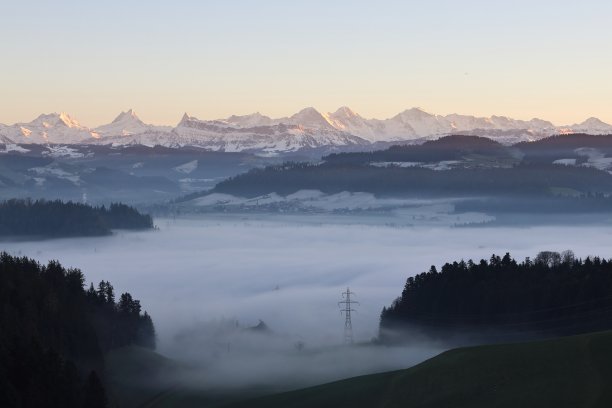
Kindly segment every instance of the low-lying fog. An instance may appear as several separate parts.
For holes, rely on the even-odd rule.
[[[448,261],[484,257],[509,251],[518,259],[535,255],[538,251],[573,249],[578,256],[596,255],[612,257],[612,229],[601,227],[467,228],[395,227],[342,223],[319,225],[309,216],[303,224],[298,218],[255,216],[209,217],[205,218],[157,219],[158,231],[142,232],[119,232],[109,237],[0,243],[0,248],[14,254],[27,255],[42,261],[58,259],[63,265],[81,268],[89,281],[111,280],[118,296],[123,291],[130,291],[153,317],[158,335],[158,351],[165,355],[203,365],[206,380],[241,385],[279,381],[301,385],[372,372],[406,367],[438,353],[441,349],[429,344],[410,348],[356,347],[351,349],[337,348],[343,341],[344,318],[337,307],[342,291],[349,285],[360,303],[353,317],[355,342],[367,342],[376,336],[380,310],[400,294],[407,277]],[[244,328],[257,325],[262,319],[273,333],[268,335]]]

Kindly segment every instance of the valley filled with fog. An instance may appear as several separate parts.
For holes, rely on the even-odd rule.
[[[367,373],[407,367],[443,351],[436,343],[401,348],[367,346],[348,348],[342,347],[344,320],[337,305],[343,290],[350,286],[360,304],[352,317],[356,343],[367,343],[377,336],[380,311],[400,295],[407,277],[454,260],[489,258],[492,253],[502,255],[509,250],[516,259],[533,256],[540,251],[572,249],[580,257],[591,255],[610,257],[612,250],[612,232],[608,227],[546,226],[526,228],[484,227],[457,228],[440,226],[392,226],[370,217],[345,216],[211,215],[198,217],[154,219],[159,230],[142,232],[117,231],[112,236],[85,238],[2,242],[1,248],[12,254],[32,257],[42,262],[57,258],[65,266],[83,269],[88,282],[111,281],[117,294],[130,290],[152,316],[157,330],[159,352],[195,367],[197,373],[188,374],[190,381],[221,385],[246,385],[272,383],[299,386]]]

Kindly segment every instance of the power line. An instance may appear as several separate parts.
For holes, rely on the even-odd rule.
[[[344,344],[353,344],[353,337],[351,316],[351,312],[357,310],[352,309],[352,305],[359,305],[359,302],[352,300],[351,297],[355,293],[350,291],[349,287],[347,287],[346,291],[342,293],[342,301],[338,302],[338,306],[342,308],[340,311],[341,315],[343,312],[345,316],[344,339]]]

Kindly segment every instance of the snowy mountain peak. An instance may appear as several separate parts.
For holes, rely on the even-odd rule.
[[[610,127],[612,126],[608,124],[595,117],[590,117],[583,122],[577,125],[579,126],[594,127]]]
[[[403,112],[408,112],[414,114],[419,114],[432,115],[420,107],[413,107],[411,108],[406,110]]]
[[[86,129],[85,127],[80,125],[78,122],[65,112],[64,112],[57,114],[59,113],[41,114],[35,119],[31,122],[22,124],[20,125],[27,126],[38,126],[46,128],[52,128],[56,126],[64,126],[69,128],[82,129]]]
[[[177,126],[177,127],[190,121],[192,118],[185,112]]]
[[[171,127],[163,127],[146,124],[140,119],[132,109],[130,109],[126,112],[121,112],[111,123],[100,126],[94,130],[96,133],[103,137],[121,136],[125,136],[141,134],[149,132],[169,131]]]
[[[394,117],[394,118],[406,120],[421,120],[425,118],[431,118],[437,116],[432,114],[431,114],[418,107],[413,107],[413,108],[405,110]]]
[[[274,124],[274,121],[270,117],[263,115],[259,112],[255,112],[255,113],[247,115],[233,115],[226,119],[221,121],[234,126],[244,128],[264,126],[269,126]]]
[[[93,140],[98,137],[97,133],[86,127],[79,124],[80,123],[66,113],[60,113],[42,114],[32,121],[28,123],[18,123],[11,126],[0,126],[0,136],[9,138],[16,143],[81,143]]]
[[[576,133],[599,134],[612,134],[612,125],[606,123],[595,117],[590,117],[581,123],[572,125],[565,128],[561,129],[561,133]]]
[[[137,122],[142,124],[143,123],[132,109],[127,110],[129,111],[123,112],[123,111],[111,122],[113,123],[126,122],[130,121],[131,122]]]
[[[529,121],[534,127],[542,128],[546,128],[551,129],[555,128],[554,124],[552,122],[548,121],[538,118],[534,118]]]
[[[14,126],[22,125],[25,126],[32,126],[43,127],[47,128],[50,127],[59,120],[59,114],[55,113],[49,114],[42,114],[37,117],[32,121],[28,123],[21,123],[13,125]]]
[[[334,128],[328,119],[313,107],[308,107],[303,109],[289,118],[289,123],[306,127],[321,128]]]
[[[70,128],[74,128],[85,129],[85,127],[81,126],[78,122],[65,112],[63,112],[59,114],[59,122]]]
[[[356,118],[361,117],[361,116],[353,111],[353,110],[346,106],[343,106],[339,108],[333,113],[328,114],[333,117],[339,118]]]
[[[292,116],[293,117],[316,117],[321,116],[321,113],[313,107],[306,107],[301,110],[297,113]]]

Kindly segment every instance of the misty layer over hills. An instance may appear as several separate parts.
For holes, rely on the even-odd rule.
[[[168,147],[195,146],[217,151],[253,151],[273,153],[290,152],[327,146],[368,146],[375,143],[405,141],[433,138],[451,134],[466,134],[485,135],[503,143],[513,143],[529,140],[536,140],[555,134],[582,133],[597,134],[612,134],[612,126],[596,118],[590,118],[579,124],[557,126],[548,121],[534,118],[528,121],[514,119],[502,116],[480,117],[456,114],[444,115],[431,114],[419,108],[408,109],[388,119],[367,119],[345,106],[332,113],[321,113],[310,106],[291,116],[274,119],[259,113],[241,116],[233,115],[225,119],[202,120],[185,113],[176,126],[157,126],[144,123],[132,109],[122,112],[110,123],[94,128],[86,127],[66,113],[43,114],[30,122],[11,125],[0,125],[0,142],[7,144],[49,143],[56,144],[107,144],[120,145],[139,144],[149,146],[159,145]]]
[[[459,259],[478,259],[511,251],[518,260],[541,251],[573,248],[578,256],[609,253],[612,236],[606,228],[586,227],[481,228],[459,229],[421,227],[399,228],[382,225],[364,225],[357,216],[343,224],[314,224],[312,218],[303,223],[299,218],[289,221],[272,217],[261,216],[244,218],[209,217],[204,219],[155,220],[161,231],[143,232],[120,232],[113,236],[81,239],[62,239],[32,242],[5,242],[2,247],[11,253],[31,256],[41,261],[57,258],[64,265],[86,269],[88,280],[110,279],[118,292],[130,289],[134,296],[144,301],[156,324],[159,351],[171,357],[210,368],[205,377],[225,384],[275,381],[280,378],[300,378],[301,385],[371,372],[406,367],[440,351],[438,344],[429,343],[417,348],[386,351],[357,348],[346,353],[334,353],[333,348],[342,342],[344,322],[337,305],[342,290],[350,286],[360,304],[353,318],[355,341],[366,342],[377,336],[380,313],[401,291],[407,277],[428,270],[431,265]],[[261,319],[269,327],[269,334],[250,331]],[[296,350],[297,342],[304,342],[303,351]],[[204,381],[204,377],[195,376],[195,381]]]
[[[361,148],[354,151],[318,149],[273,155],[250,152],[221,152],[195,147],[84,145],[48,144],[0,145],[0,175],[0,199],[37,198],[70,200],[104,205],[114,201],[149,206],[148,210],[203,212],[227,211],[323,211],[392,209],[405,206],[401,201],[409,199],[416,204],[418,200],[495,197],[509,203],[527,197],[555,201],[557,212],[575,212],[580,207],[585,214],[610,211],[606,197],[612,192],[612,135],[571,134],[553,136],[533,142],[523,142],[508,146],[485,137],[462,135],[447,136],[417,144],[394,145],[369,151]],[[487,211],[501,206],[479,205],[467,210]],[[581,199],[587,196],[597,196],[596,202]]]

